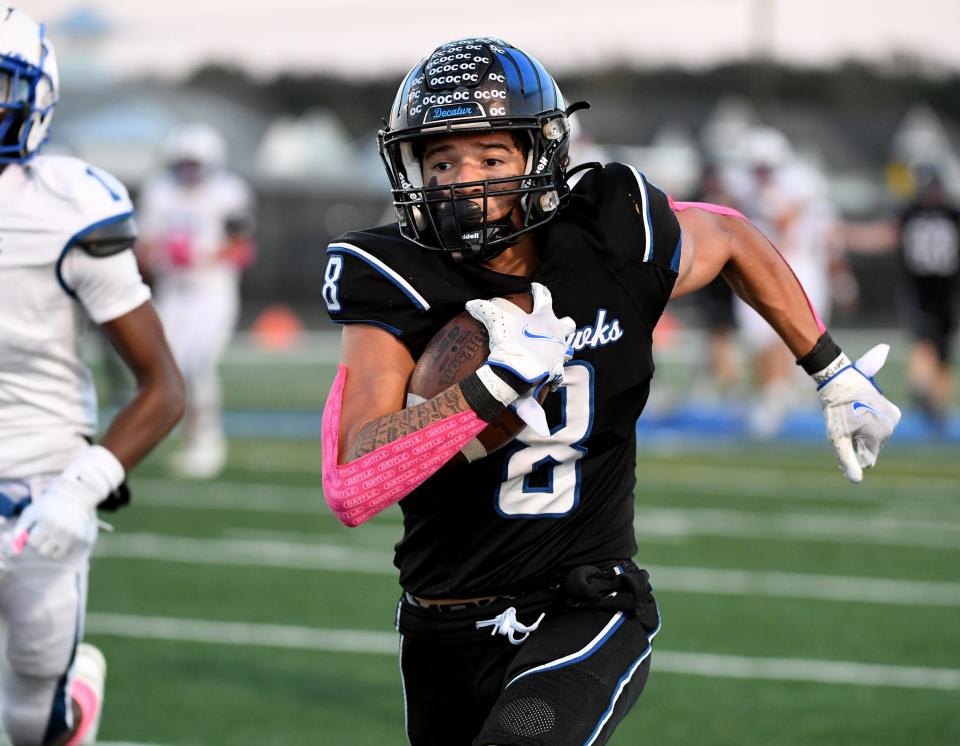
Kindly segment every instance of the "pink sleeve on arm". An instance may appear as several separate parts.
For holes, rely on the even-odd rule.
[[[402,499],[438,470],[488,424],[471,411],[454,415],[401,438],[346,464],[338,465],[338,447],[342,398],[347,369],[340,365],[328,396],[324,410],[322,428],[322,447],[323,457],[322,476],[325,499],[332,512],[347,526],[357,526]]]
[[[672,197],[668,197],[669,203],[672,209],[676,212],[680,212],[692,208],[698,208],[712,213],[746,219],[744,215],[735,209],[711,203],[697,202],[675,202]]]
[[[668,194],[668,200],[671,207],[675,212],[681,212],[687,209],[694,208],[700,209],[711,213],[728,216],[750,221],[741,213],[735,209],[711,203],[697,202],[675,202]],[[801,285],[809,309],[817,325],[819,331],[822,335],[826,330],[825,325]],[[770,239],[763,235],[789,268],[789,264]]]

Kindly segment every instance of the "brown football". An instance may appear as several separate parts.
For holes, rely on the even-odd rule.
[[[418,399],[408,401],[408,405],[420,400],[430,399],[477,370],[486,360],[489,354],[488,335],[483,324],[464,311],[445,324],[430,341],[418,361],[412,374],[407,392]],[[511,410],[507,409],[502,415],[483,430],[476,437],[488,454],[511,442],[526,424]],[[532,295],[528,292],[502,296],[528,313],[532,310]],[[459,452],[450,463],[466,463],[466,457]],[[543,398],[549,389],[544,388]]]

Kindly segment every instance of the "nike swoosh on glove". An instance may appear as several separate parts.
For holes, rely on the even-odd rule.
[[[490,340],[487,364],[507,371],[522,383],[523,390],[516,392],[522,401],[518,403],[518,415],[537,432],[543,435],[549,434],[542,408],[530,392],[540,385],[559,385],[563,379],[563,366],[573,353],[566,339],[577,329],[571,317],[557,318],[552,308],[552,295],[544,285],[534,282],[531,286],[533,306],[529,314],[505,299],[473,300],[466,303],[466,310],[486,327]]]
[[[831,367],[844,362],[836,372],[819,385],[818,393],[826,425],[827,436],[835,450],[840,467],[850,482],[859,483],[863,478],[863,470],[875,465],[879,452],[901,419],[900,409],[885,398],[872,378],[885,363],[890,345],[882,344],[874,347],[852,364],[843,355]]]

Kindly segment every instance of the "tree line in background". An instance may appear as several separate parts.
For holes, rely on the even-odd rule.
[[[918,58],[902,56],[882,65],[849,60],[831,68],[800,67],[769,61],[732,62],[698,70],[676,67],[641,69],[621,67],[558,76],[567,99],[587,98],[642,97],[647,100],[687,98],[710,103],[729,95],[745,96],[757,102],[807,104],[849,114],[863,109],[890,108],[899,110],[917,102],[924,102],[949,121],[960,122],[960,72],[945,70]],[[190,86],[213,91],[275,113],[297,115],[320,105],[336,113],[354,136],[368,133],[374,123],[379,123],[396,92],[401,75],[385,79],[351,79],[321,74],[283,74],[271,79],[257,79],[238,68],[213,65],[200,68],[186,81]]]

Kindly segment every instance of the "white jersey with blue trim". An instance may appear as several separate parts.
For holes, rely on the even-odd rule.
[[[148,300],[151,292],[141,279],[132,250],[97,259],[78,247],[78,242],[98,229],[132,218],[132,205],[124,186],[109,174],[73,157],[38,156],[26,164],[9,164],[0,173],[0,479],[19,479],[59,471],[96,431],[97,402],[92,377],[81,356],[81,342],[90,320],[103,324],[130,312]]]

